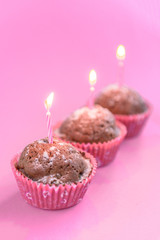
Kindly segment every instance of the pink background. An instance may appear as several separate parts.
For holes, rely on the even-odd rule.
[[[70,0],[48,1],[0,0],[0,79],[1,83],[0,92],[0,106],[1,112],[0,137],[1,154],[0,175],[0,233],[1,239],[8,239],[47,240],[54,239],[77,240],[86,239],[133,240],[138,239],[143,240],[160,239],[160,163],[159,159],[160,151],[160,111],[159,104],[160,98],[159,94],[160,82],[160,0],[154,0],[79,0]],[[98,79],[96,87],[97,92],[106,85],[115,81],[117,62],[115,56],[117,44],[125,44],[127,55],[125,63],[125,83],[134,88],[151,101],[154,107],[154,111],[142,135],[138,138],[125,141],[120,150],[114,162],[105,168],[98,169],[97,174],[82,203],[71,209],[59,211],[47,211],[36,209],[26,204],[21,198],[10,168],[10,160],[14,154],[33,140],[46,136],[46,125],[44,100],[53,89],[55,93],[55,100],[52,110],[54,122],[65,117],[69,113],[84,104],[87,100],[89,93],[88,74],[91,68],[96,68]]]

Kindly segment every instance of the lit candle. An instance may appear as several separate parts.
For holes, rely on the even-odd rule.
[[[89,78],[90,88],[90,94],[89,103],[89,107],[92,108],[94,104],[94,93],[95,89],[94,85],[95,85],[97,80],[97,76],[95,70],[91,70],[89,74]]]
[[[47,119],[47,123],[48,135],[48,139],[49,143],[53,143],[52,129],[51,118],[50,108],[51,108],[54,96],[54,94],[52,91],[45,101],[45,107],[47,111],[46,115]]]
[[[117,79],[119,86],[123,85],[124,81],[124,62],[126,54],[125,49],[126,48],[122,45],[119,45],[117,49],[116,55],[118,62],[118,68],[117,75]]]

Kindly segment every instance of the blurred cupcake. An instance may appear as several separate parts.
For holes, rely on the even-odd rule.
[[[98,104],[103,107],[108,109],[115,115],[116,119],[122,122],[127,128],[127,137],[132,137],[138,135],[141,131],[145,124],[151,112],[151,108],[149,104],[135,91],[124,86],[120,86],[116,84],[109,86],[103,90],[95,100],[95,104]]]
[[[12,169],[17,181],[18,186],[20,190],[22,197],[30,204],[37,207],[45,209],[58,209],[67,208],[75,205],[81,201],[87,189],[89,184],[95,173],[96,169],[96,161],[91,155],[81,151],[77,149],[73,146],[68,143],[62,141],[58,139],[54,138],[53,143],[49,144],[47,139],[43,139],[32,143],[25,147],[25,148],[21,154],[17,154],[13,159],[11,163]]]
[[[120,123],[115,121],[114,115],[108,110],[98,105],[92,108],[84,107],[75,111],[63,122],[57,124],[54,128],[54,134],[65,140],[70,142],[71,144],[88,152],[93,155],[96,159],[99,166],[103,166],[113,160],[120,144],[124,138],[126,134],[126,128]]]

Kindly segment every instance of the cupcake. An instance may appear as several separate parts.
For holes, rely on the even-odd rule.
[[[30,204],[37,207],[45,209],[58,209],[67,208],[75,205],[81,201],[96,170],[96,160],[90,155],[82,151],[77,149],[70,144],[58,139],[54,138],[53,143],[48,143],[48,139],[43,139],[32,143],[25,147],[21,154],[17,154],[14,158],[11,163],[13,172],[16,178],[17,182],[19,188],[23,198]]]
[[[108,110],[98,105],[92,108],[84,107],[73,112],[64,122],[57,124],[54,128],[54,134],[55,134],[64,140],[69,142],[73,145],[88,152],[93,155],[96,159],[99,166],[103,166],[113,160],[120,144],[124,138],[126,133],[125,127],[120,123],[115,121],[114,115]]]
[[[109,86],[103,90],[95,100],[95,104],[98,104],[103,107],[108,109],[115,115],[116,119],[122,122],[127,128],[127,137],[132,137],[138,135],[141,131],[144,125],[150,114],[150,107],[148,103],[135,91],[131,89],[124,86],[120,86],[116,84]]]

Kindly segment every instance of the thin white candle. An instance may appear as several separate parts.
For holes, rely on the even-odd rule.
[[[124,62],[126,54],[125,49],[126,48],[122,45],[119,45],[117,49],[116,55],[118,62],[117,77],[117,81],[120,87],[121,86],[124,84]]]
[[[53,143],[52,129],[51,118],[50,108],[51,108],[54,96],[54,94],[52,91],[51,93],[47,98],[45,101],[45,106],[47,111],[46,115],[47,119],[47,123],[48,135],[48,139],[49,143]]]
[[[90,91],[89,104],[88,104],[90,108],[93,108],[94,102],[94,95],[95,89],[94,85],[95,85],[97,80],[97,76],[95,70],[91,70],[89,74],[89,79],[90,87]]]

